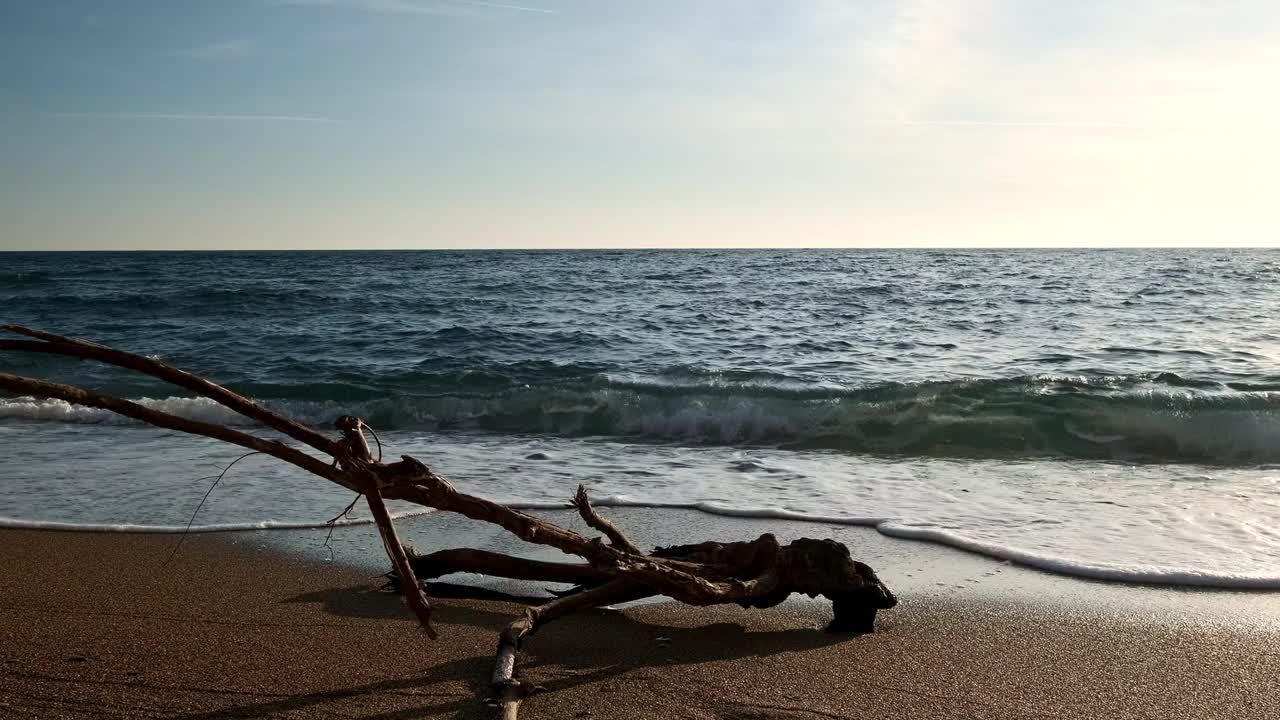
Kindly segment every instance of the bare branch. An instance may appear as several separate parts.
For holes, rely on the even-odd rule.
[[[580,609],[609,605],[643,598],[654,594],[642,585],[623,580],[615,580],[599,587],[555,600],[540,606],[526,608],[523,615],[507,626],[500,634],[494,669],[492,673],[492,685],[497,699],[501,704],[504,718],[514,720],[517,716],[519,703],[535,689],[515,679],[515,672],[517,656],[525,638],[535,632],[541,625]]]
[[[38,339],[39,341],[0,340],[0,350],[45,353],[98,361],[146,374],[213,400],[239,413],[327,454],[333,455],[333,441],[316,431],[294,420],[259,405],[253,401],[208,380],[153,359],[85,341],[44,332],[16,325],[2,325],[0,329]]]
[[[0,388],[16,394],[27,394],[63,400],[72,404],[103,409],[159,427],[212,438],[270,455],[355,491],[360,491],[345,474],[330,467],[322,461],[279,441],[264,439],[220,425],[187,419],[152,409],[127,400],[73,386],[58,384],[0,372]]]
[[[582,563],[560,563],[531,560],[488,551],[466,548],[459,548],[434,552],[427,555],[410,555],[410,564],[421,579],[429,579],[462,572],[514,579],[577,584],[596,584],[608,581],[612,577],[607,573]]]
[[[404,581],[401,586],[406,602],[414,613],[427,635],[433,640],[439,636],[431,624],[431,607],[409,563],[406,552],[397,535],[393,521],[383,501],[377,485],[376,478],[370,475],[365,492],[365,496],[380,533],[385,549],[397,572]]]
[[[609,538],[612,545],[619,550],[638,555],[642,554],[630,540],[610,521],[597,513],[592,506],[585,486],[580,484],[572,502],[585,522],[591,527],[601,532]]]

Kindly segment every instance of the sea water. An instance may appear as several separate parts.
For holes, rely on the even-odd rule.
[[[388,458],[411,453],[471,493],[527,507],[563,506],[580,482],[603,504],[694,507],[706,513],[868,525],[890,536],[940,543],[1054,571],[1105,579],[1242,587],[1280,588],[1280,252],[1263,250],[1033,251],[731,250],[727,251],[0,253],[0,320],[105,342],[197,372],[323,429],[339,414],[359,414],[375,429]],[[237,448],[38,398],[0,396],[0,514],[4,524],[151,531],[183,529],[198,506],[194,529],[315,526],[339,513],[351,494],[261,455],[243,459],[205,496],[221,468],[241,454]],[[218,405],[114,368],[49,356],[0,353],[0,370],[95,388],[169,412],[268,434]]]

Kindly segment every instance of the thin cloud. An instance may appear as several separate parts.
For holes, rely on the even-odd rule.
[[[924,119],[920,120],[905,120],[899,121],[894,124],[906,126],[941,127],[1039,128],[1062,129],[1141,129],[1140,126],[1126,123],[1103,121],[1003,121],[944,119]]]
[[[533,13],[548,14],[557,14],[557,11],[549,9],[498,3],[481,2],[477,0],[454,0],[459,4],[488,8],[520,11]]]
[[[231,39],[227,40],[175,51],[174,56],[203,61],[217,61],[238,59],[247,56],[252,48],[250,43],[243,39]]]
[[[162,120],[212,122],[280,122],[330,124],[335,124],[340,121],[331,118],[316,116],[239,114],[191,114],[169,113],[49,113],[47,117],[58,118],[116,120]]]
[[[467,8],[553,15],[558,14],[557,10],[530,6],[490,2],[479,0],[430,0],[426,3],[413,0],[269,0],[269,4],[280,6],[311,7],[344,7],[379,13],[450,16],[464,15]]]

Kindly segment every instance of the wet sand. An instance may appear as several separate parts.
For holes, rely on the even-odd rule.
[[[902,599],[899,608],[882,614],[877,634],[855,637],[820,633],[829,610],[808,600],[765,611],[652,604],[586,613],[553,623],[529,640],[521,667],[523,677],[547,688],[522,706],[523,718],[667,718],[759,720],[789,718],[1272,718],[1280,701],[1280,595],[1135,588],[1057,578],[919,544],[884,541],[900,557],[881,574]],[[287,552],[267,533],[189,536],[170,562],[174,536],[2,530],[5,552],[0,557],[0,716],[51,718],[348,718],[494,717],[484,701],[497,632],[520,607],[508,602],[436,599],[439,641],[428,641],[394,595],[377,592],[376,555],[366,567],[344,562],[372,528],[349,530],[336,563],[317,560],[318,552]]]

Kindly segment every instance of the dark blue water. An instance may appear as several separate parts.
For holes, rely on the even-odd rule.
[[[1256,250],[1150,251],[788,251],[145,253],[0,254],[0,319],[157,355],[316,424],[353,412],[401,443],[425,443],[506,492],[498,477],[515,465],[536,477],[534,499],[557,498],[584,476],[623,496],[650,501],[715,501],[833,515],[857,487],[882,492],[886,476],[1001,478],[984,498],[1005,510],[1051,489],[1070,501],[1079,484],[1109,503],[1153,482],[1206,478],[1216,503],[1245,487],[1265,525],[1274,519],[1274,466],[1280,456],[1280,252]],[[91,386],[197,417],[237,421],[220,410],[142,378],[67,360],[0,354],[2,370]],[[54,403],[0,398],[0,428],[48,448],[71,447],[111,418]],[[621,471],[602,460],[626,452],[633,468],[661,479],[685,466],[701,468],[693,495],[653,479],[615,485]],[[876,513],[901,519],[940,502],[905,490],[879,502]],[[996,526],[977,503],[953,518],[933,517],[932,524],[952,530]],[[1263,572],[1279,546],[1265,538],[1215,542],[1256,545],[1242,571]],[[549,446],[573,461],[554,471],[527,469],[523,458]],[[120,510],[102,522],[167,521],[159,506],[139,520]],[[1148,524],[1178,523],[1162,489],[1160,518]],[[94,461],[119,476],[127,463],[104,455]],[[223,520],[262,519],[237,505]],[[1075,539],[1054,551],[1074,558]],[[1233,537],[1255,538],[1235,520]],[[86,520],[81,511],[45,519]]]
[[[1261,251],[1090,251],[1055,252],[821,251],[214,253],[8,254],[0,267],[0,301],[5,319],[96,339],[162,357],[321,422],[332,402],[357,409],[377,427],[640,438],[699,444],[746,444],[911,455],[1104,458],[1236,464],[1279,460],[1276,390],[1280,390],[1280,328],[1275,322],[1280,275],[1280,253]],[[9,368],[98,385],[128,397],[164,392],[141,380],[45,358],[5,358]]]

